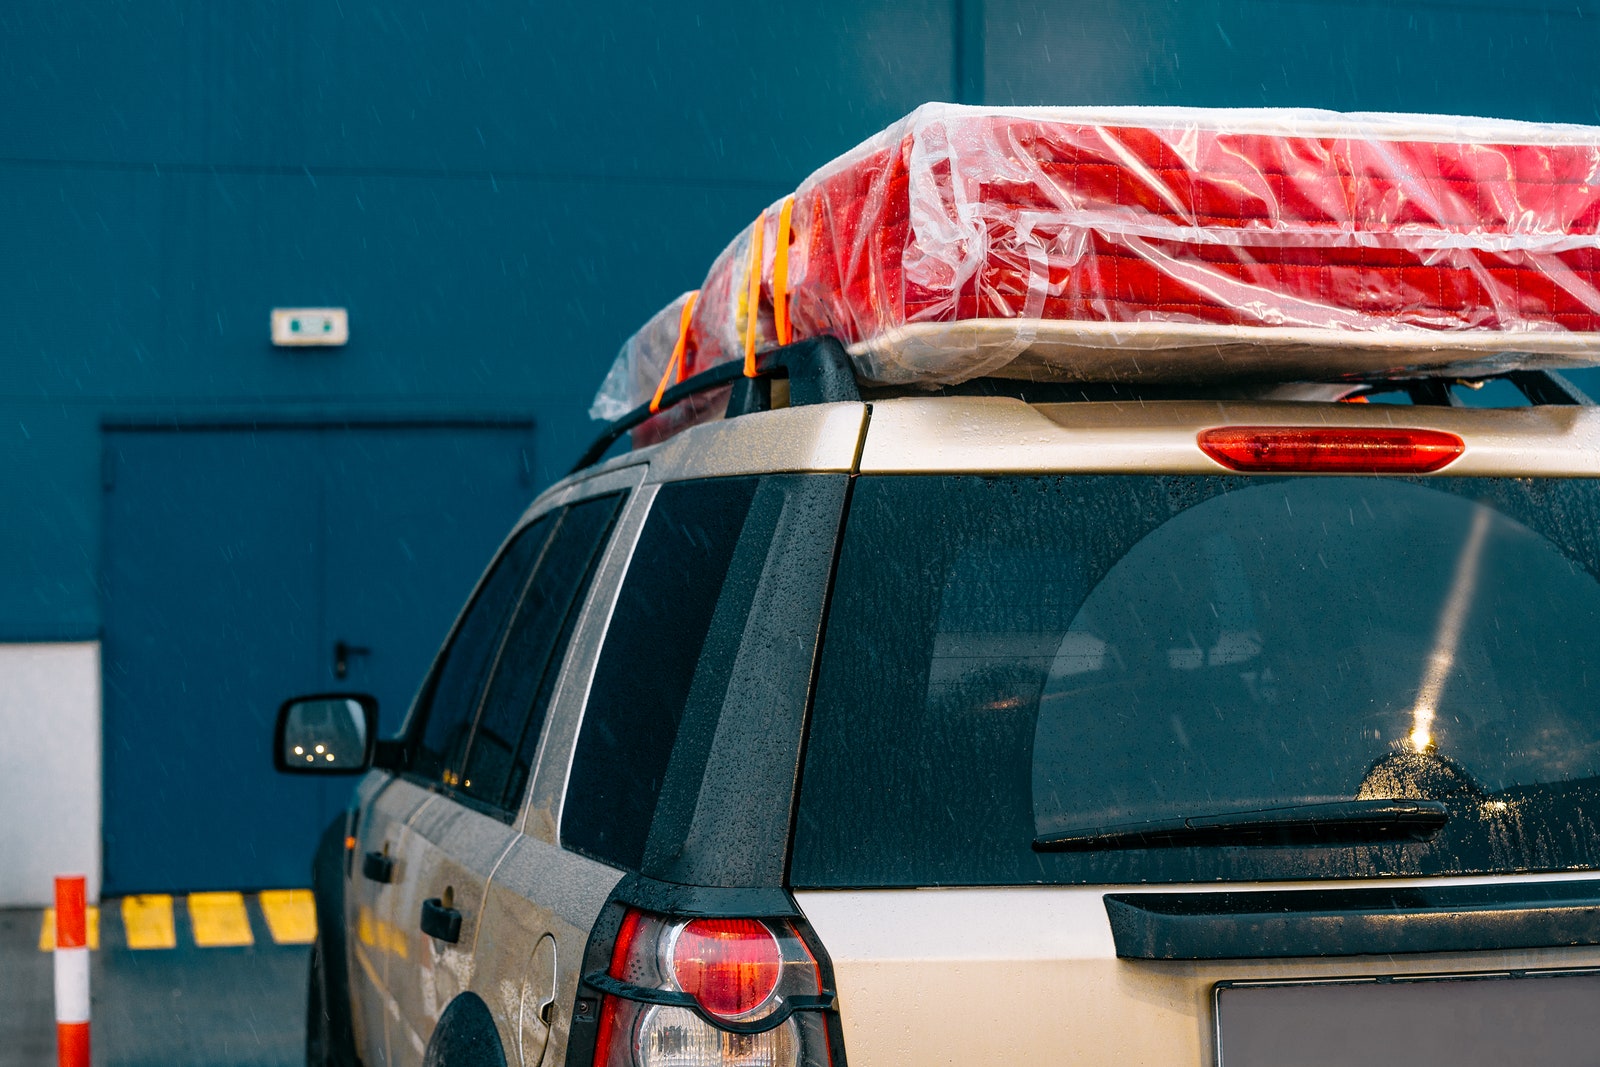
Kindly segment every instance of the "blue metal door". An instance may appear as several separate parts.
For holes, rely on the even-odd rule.
[[[270,764],[270,732],[278,702],[297,693],[345,689],[375,693],[385,733],[395,731],[437,646],[488,559],[530,498],[531,423],[366,426],[107,428],[104,581],[104,878],[107,893],[305,886],[316,835],[345,803],[352,782],[275,776]]]

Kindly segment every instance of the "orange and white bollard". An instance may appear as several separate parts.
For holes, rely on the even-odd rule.
[[[87,933],[85,877],[77,876],[58,876],[55,880],[55,926],[54,985],[59,1067],[90,1067],[90,961]]]

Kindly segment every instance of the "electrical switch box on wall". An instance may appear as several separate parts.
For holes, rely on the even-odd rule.
[[[276,346],[343,346],[349,341],[348,312],[343,308],[274,308],[271,315],[272,342]]]

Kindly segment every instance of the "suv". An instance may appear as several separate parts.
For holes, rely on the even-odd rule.
[[[579,470],[538,497],[489,567],[429,672],[398,740],[374,742],[372,700],[345,693],[292,700],[281,711],[274,756],[283,770],[368,772],[315,862],[321,937],[313,956],[308,1057],[314,1063],[649,1067],[1051,1063],[1195,1065],[1593,1063],[1600,1039],[1600,560],[1600,413],[1555,374],[1502,374],[1476,395],[1505,407],[1459,407],[1470,383],[1441,379],[1245,390],[975,383],[935,394],[859,393],[838,346],[823,340],[764,355],[760,377],[736,381],[728,417]],[[667,403],[734,378],[721,367],[668,390]],[[621,419],[599,448],[650,414]]]

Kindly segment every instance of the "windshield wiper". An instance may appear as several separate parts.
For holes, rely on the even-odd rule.
[[[1111,849],[1239,845],[1326,845],[1394,841],[1422,841],[1436,833],[1449,819],[1446,806],[1435,800],[1377,799],[1313,803],[1135,823],[1076,828],[1034,838],[1035,851],[1085,851]]]

